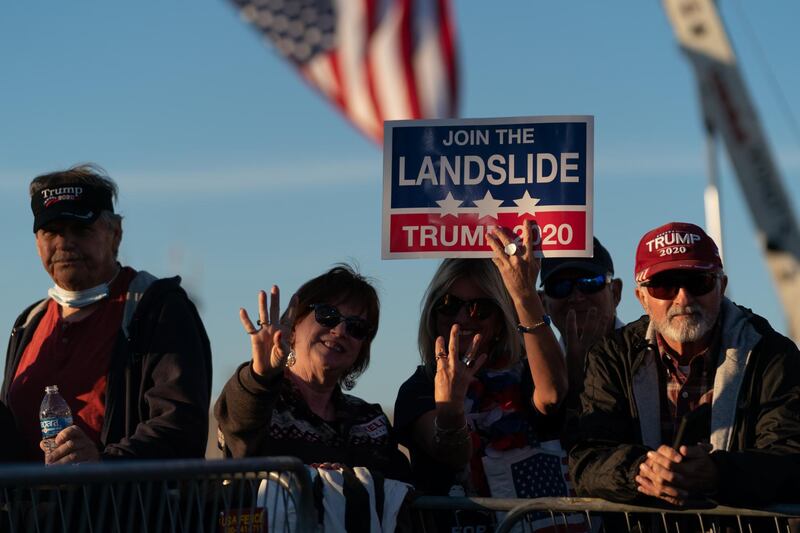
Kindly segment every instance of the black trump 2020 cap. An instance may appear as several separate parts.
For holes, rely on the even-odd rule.
[[[35,233],[45,225],[55,220],[71,220],[91,224],[98,218],[103,210],[114,211],[111,191],[100,187],[86,184],[60,184],[55,186],[42,189],[31,197],[31,206],[34,217],[33,231]]]

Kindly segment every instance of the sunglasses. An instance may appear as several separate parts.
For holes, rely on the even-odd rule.
[[[320,325],[327,328],[333,328],[343,321],[345,322],[345,330],[348,335],[353,338],[360,341],[365,339],[370,335],[372,328],[366,320],[357,316],[343,316],[337,308],[329,304],[313,304],[309,306],[314,310],[316,322]]]
[[[594,294],[602,290],[605,286],[611,282],[612,277],[607,274],[600,274],[600,275],[576,278],[564,278],[553,281],[548,280],[544,284],[544,292],[550,297],[556,299],[562,299],[568,297],[576,287],[579,291],[585,295]]]
[[[680,289],[684,288],[687,292],[693,296],[702,296],[708,293],[714,289],[719,276],[715,273],[688,273],[668,272],[656,275],[651,279],[639,284],[647,289],[648,293],[654,298],[662,300],[670,300],[675,298],[678,294]]]
[[[437,302],[434,307],[435,311],[446,317],[454,317],[458,314],[462,307],[466,306],[466,310],[469,317],[484,320],[492,316],[498,309],[497,305],[492,299],[486,298],[478,298],[470,300],[463,300],[451,294],[444,294]]]

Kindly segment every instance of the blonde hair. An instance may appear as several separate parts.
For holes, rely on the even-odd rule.
[[[508,354],[511,361],[516,361],[523,355],[523,343],[517,331],[518,318],[511,298],[506,289],[499,271],[490,259],[467,259],[457,258],[444,260],[437,269],[422,299],[418,339],[419,351],[423,364],[430,368],[434,366],[434,344],[437,336],[435,304],[448,292],[456,280],[465,278],[470,280],[498,305],[502,315],[501,331],[496,339],[492,339],[489,357],[493,358],[500,354]]]

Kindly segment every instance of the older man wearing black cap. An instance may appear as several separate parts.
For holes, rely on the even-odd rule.
[[[42,264],[54,283],[45,298],[25,309],[15,322],[6,357],[6,370],[0,396],[11,411],[23,442],[20,454],[25,461],[43,461],[49,464],[83,462],[115,457],[140,458],[203,457],[206,445],[211,381],[211,359],[209,342],[197,311],[179,284],[180,278],[158,279],[146,272],[122,266],[116,261],[122,236],[121,217],[113,211],[118,187],[100,168],[92,165],[83,165],[37,177],[30,186],[36,244]],[[74,424],[58,433],[54,443],[41,441],[39,409],[46,387],[55,384],[71,409]]]
[[[569,381],[568,407],[575,407],[583,387],[585,359],[588,349],[603,336],[612,334],[614,329],[623,325],[616,315],[616,309],[621,300],[622,280],[614,278],[613,258],[595,236],[593,247],[593,258],[543,258],[541,265],[541,298],[547,312],[561,334],[567,356],[567,365]]]
[[[648,496],[680,505],[701,497],[732,505],[799,501],[800,437],[800,352],[791,340],[776,332],[765,319],[724,297],[727,281],[716,245],[704,231],[693,223],[671,222],[646,233],[638,244],[635,270],[636,294],[647,315],[597,343],[587,355],[587,378],[581,401],[578,443],[570,450],[570,468],[579,495],[626,501]]]

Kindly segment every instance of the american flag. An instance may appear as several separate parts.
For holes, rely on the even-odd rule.
[[[516,493],[518,498],[574,497],[575,493],[569,483],[569,474],[566,454],[562,451],[559,455],[546,453],[538,453],[524,460],[511,465],[511,473]],[[575,533],[584,533],[588,532],[588,527],[582,515],[542,512],[530,512],[526,517],[530,530],[536,533],[554,533],[558,532]]]
[[[454,117],[457,113],[457,61],[449,0],[231,0],[239,7],[244,18],[257,27],[275,46],[281,55],[294,64],[307,81],[324,95],[349,119],[370,138],[382,143],[384,120]]]

